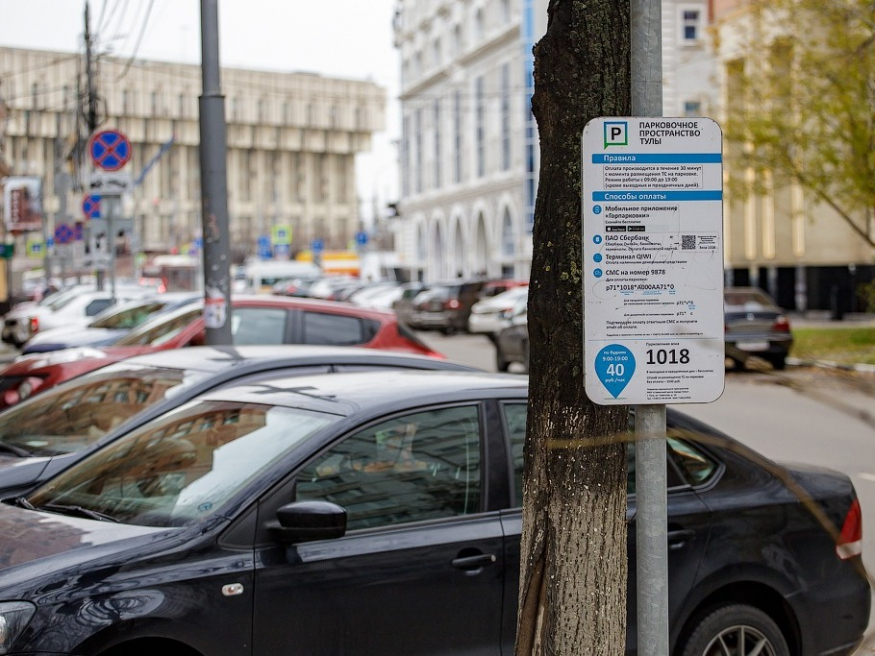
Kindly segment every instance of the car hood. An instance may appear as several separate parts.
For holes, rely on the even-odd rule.
[[[51,580],[56,584],[68,577],[80,575],[84,564],[99,562],[110,567],[126,560],[123,554],[158,543],[174,542],[184,530],[139,526],[84,519],[37,511],[32,511],[2,503],[0,507],[0,567],[3,575],[0,581],[0,598],[32,598],[40,593],[41,583]],[[95,573],[89,565],[89,573]]]

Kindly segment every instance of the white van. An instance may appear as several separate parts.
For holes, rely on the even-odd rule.
[[[266,260],[255,262],[245,266],[245,285],[246,291],[261,293],[270,293],[276,284],[284,281],[299,280],[307,282],[322,278],[324,274],[321,268],[311,262]]]

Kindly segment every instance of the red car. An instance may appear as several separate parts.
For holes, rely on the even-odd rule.
[[[377,349],[406,352],[442,358],[442,354],[432,350],[404,325],[399,323],[392,312],[364,308],[346,304],[301,298],[262,295],[232,298],[232,332],[234,345],[305,344],[342,346],[361,346]],[[202,300],[149,320],[110,346],[99,348],[77,348],[20,357],[0,372],[0,409],[13,405],[37,392],[79,375],[132,356],[155,351],[205,344],[205,330],[202,315]]]

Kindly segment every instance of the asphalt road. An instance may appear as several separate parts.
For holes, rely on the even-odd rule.
[[[777,461],[796,462],[824,466],[844,472],[851,477],[857,490],[864,516],[864,539],[863,558],[871,578],[875,571],[875,374],[814,367],[790,367],[778,373],[764,364],[760,370],[727,371],[725,389],[722,397],[713,403],[677,405],[678,409],[706,422]],[[419,334],[430,345],[451,359],[494,371],[494,348],[488,338],[470,335],[445,336],[431,332]],[[875,654],[875,610],[874,608],[867,643],[856,652],[855,656]]]

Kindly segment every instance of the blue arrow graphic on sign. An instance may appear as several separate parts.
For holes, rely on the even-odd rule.
[[[631,380],[636,368],[634,356],[628,348],[622,345],[613,344],[603,348],[597,355],[595,359],[595,370],[599,379],[611,395],[615,398],[619,396]]]

